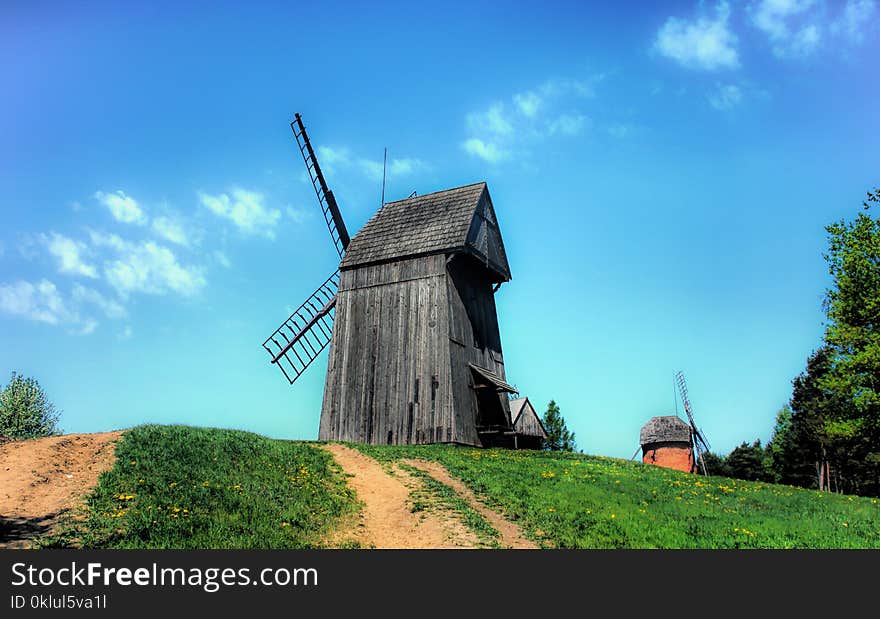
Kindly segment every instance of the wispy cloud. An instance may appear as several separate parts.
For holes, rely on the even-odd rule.
[[[875,0],[848,0],[842,12],[838,18],[831,23],[831,30],[833,34],[844,36],[850,43],[859,43],[863,41],[866,28],[870,22],[877,8],[877,4]]]
[[[583,99],[594,97],[593,82],[602,78],[598,75],[593,81],[562,79],[551,79],[537,87],[512,95],[509,100],[492,102],[487,108],[469,113],[465,119],[467,136],[460,146],[467,153],[494,165],[528,149],[529,145],[551,136],[574,136],[579,134],[589,125],[589,118],[579,109]]]
[[[372,181],[381,180],[383,172],[383,161],[354,155],[348,148],[338,147],[337,148],[322,146],[317,149],[317,155],[320,164],[326,175],[334,175],[349,170],[354,170],[358,172],[366,179]],[[386,163],[386,173],[389,178],[399,178],[415,174],[429,168],[428,164],[421,159],[410,157],[390,158]]]
[[[215,261],[221,266],[225,268],[229,268],[233,265],[227,255],[223,251],[215,250],[212,254]]]
[[[669,17],[657,33],[653,47],[662,55],[672,59],[685,67],[705,70],[734,69],[740,65],[737,47],[738,39],[729,26],[730,6],[725,0],[715,5],[714,16],[701,15],[692,19],[685,19],[677,17]]]
[[[186,246],[190,245],[190,236],[183,221],[180,218],[172,216],[161,216],[154,218],[152,224],[152,229],[155,234],[161,238],[177,245]]]
[[[27,281],[21,280],[8,284],[0,284],[0,310],[8,314],[54,325],[64,321],[68,314],[68,310],[55,284],[43,278],[35,284]]]
[[[723,111],[729,110],[735,107],[741,103],[743,98],[742,90],[736,85],[732,84],[718,84],[714,91],[710,92],[707,96],[709,103],[716,109]]]
[[[55,326],[66,326],[71,334],[84,335],[94,332],[100,322],[92,315],[91,310],[98,309],[108,317],[114,319],[123,317],[127,313],[119,303],[107,299],[95,290],[77,284],[70,295],[64,295],[53,282],[43,278],[35,283],[23,280],[0,285],[0,311],[8,315]]]
[[[106,317],[113,319],[118,319],[127,316],[127,312],[124,306],[116,300],[107,298],[96,290],[84,286],[80,284],[76,284],[72,291],[72,299],[75,306],[91,305],[100,310],[104,313]]]
[[[197,294],[207,283],[200,267],[180,264],[172,250],[152,241],[131,242],[113,234],[107,234],[91,231],[90,235],[93,245],[110,249],[115,255],[103,263],[103,274],[109,284],[124,298],[133,293],[140,293],[160,295],[172,292],[188,297]]]
[[[478,157],[490,163],[498,163],[508,157],[509,153],[501,148],[496,143],[486,142],[478,138],[469,138],[463,143],[463,147],[466,152],[470,154]]]
[[[40,241],[46,246],[49,253],[57,260],[59,272],[67,274],[82,276],[94,279],[99,277],[95,266],[87,262],[83,257],[89,253],[88,248],[85,243],[77,241],[52,231],[49,235],[40,235]]]
[[[224,193],[213,195],[201,192],[198,194],[201,203],[212,213],[231,222],[244,234],[274,239],[276,235],[275,228],[281,218],[281,210],[267,207],[264,203],[264,196],[260,193],[239,188],[231,190],[231,195]]]
[[[803,56],[812,52],[819,44],[821,37],[819,18],[810,10],[817,5],[816,0],[761,0],[749,7],[752,23],[767,36],[772,45],[773,52],[777,57]]]
[[[144,212],[135,199],[127,195],[123,191],[119,190],[112,193],[106,193],[98,190],[94,195],[96,199],[107,208],[115,219],[120,222],[130,224],[143,225],[147,223],[147,218]]]
[[[751,23],[767,37],[774,55],[780,58],[805,58],[817,52],[820,48],[827,49],[851,47],[862,42],[866,31],[877,9],[877,0],[847,0],[835,18],[828,14],[841,5],[828,5],[817,0],[759,0],[748,6]]]

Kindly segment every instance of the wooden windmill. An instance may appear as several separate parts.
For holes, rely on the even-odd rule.
[[[330,349],[318,439],[380,444],[455,443],[479,446],[513,444],[515,436],[506,392],[517,392],[506,381],[494,294],[511,276],[492,201],[484,182],[385,203],[353,238],[349,236],[339,208],[318,163],[299,113],[292,126],[333,243],[341,261],[338,269],[262,344],[289,382],[293,384],[327,345]]]

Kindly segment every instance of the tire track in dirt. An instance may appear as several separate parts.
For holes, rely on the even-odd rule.
[[[524,536],[517,525],[509,521],[505,517],[484,505],[464,483],[451,476],[445,467],[436,462],[411,459],[402,461],[430,475],[436,480],[452,488],[458,495],[464,499],[492,525],[500,534],[500,543],[502,547],[516,549],[538,549],[538,545]]]
[[[29,546],[34,538],[52,532],[62,515],[82,505],[84,497],[96,486],[100,474],[113,466],[115,446],[123,431],[95,434],[73,434],[10,442],[0,445],[0,548],[23,548]]]
[[[351,541],[357,541],[362,546],[380,549],[458,549],[479,547],[479,539],[453,514],[443,514],[443,518],[433,511],[412,512],[410,500],[410,492],[421,485],[420,481],[402,469],[394,467],[394,475],[389,474],[380,463],[356,450],[341,444],[334,443],[321,446],[332,455],[348,477],[347,481],[363,504],[361,516],[357,521],[341,528],[329,540],[330,546],[339,546]]]

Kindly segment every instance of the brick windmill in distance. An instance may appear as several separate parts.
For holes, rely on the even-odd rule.
[[[704,476],[708,474],[704,458],[710,447],[702,432],[697,426],[694,419],[683,372],[679,371],[674,377],[688,419],[687,423],[675,415],[652,417],[640,432],[640,446],[643,462],[686,472],[695,472],[699,469]]]
[[[512,424],[507,394],[518,392],[506,380],[494,294],[511,275],[491,198],[484,182],[385,203],[354,237],[350,237],[335,198],[322,173],[299,113],[291,125],[341,264],[262,345],[292,385],[327,345],[330,349],[318,439],[381,444],[455,443],[478,446],[515,446],[518,435]]]

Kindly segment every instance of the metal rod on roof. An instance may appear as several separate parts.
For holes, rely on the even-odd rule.
[[[382,191],[381,202],[380,207],[384,205],[384,196],[385,192],[386,172],[387,150],[385,146],[383,157],[383,168]]]

